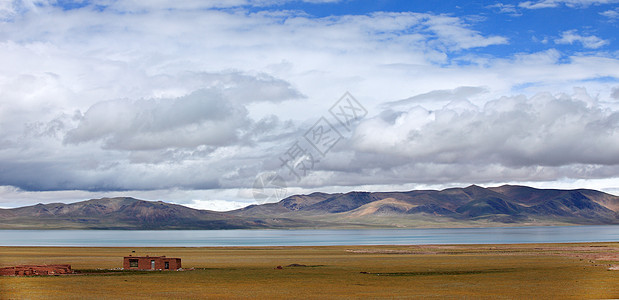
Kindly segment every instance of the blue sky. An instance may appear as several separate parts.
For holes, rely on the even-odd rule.
[[[276,6],[271,9],[282,9],[299,10],[316,17],[324,17],[355,14],[370,14],[377,11],[394,12],[427,12],[459,17],[470,20],[469,28],[483,32],[508,37],[509,44],[480,49],[476,49],[476,53],[502,57],[507,57],[517,53],[539,51],[551,48],[561,49],[567,55],[585,51],[580,44],[561,44],[551,43],[554,39],[559,38],[563,32],[574,30],[581,32],[589,36],[593,35],[609,41],[616,41],[618,26],[616,18],[603,17],[602,13],[612,11],[613,5],[586,4],[574,6],[559,4],[555,7],[529,9],[518,6],[518,1],[514,4],[483,1],[344,1],[341,2],[316,4],[295,2]],[[617,43],[609,43],[597,49],[610,52],[617,51]]]
[[[371,1],[347,1],[319,4],[294,2],[276,6],[270,9],[282,9],[299,10],[316,17],[327,17],[336,15],[365,14],[370,14],[377,11],[398,12],[427,12],[459,17],[470,20],[469,28],[482,32],[506,37],[510,40],[508,44],[489,47],[473,50],[478,54],[484,54],[500,57],[507,57],[519,53],[535,52],[551,48],[560,49],[566,56],[590,50],[578,43],[566,44],[557,44],[552,41],[559,38],[563,32],[575,30],[580,33],[587,36],[595,36],[608,41],[608,44],[595,49],[603,51],[614,52],[618,50],[616,41],[618,28],[617,18],[604,17],[602,13],[615,10],[617,5],[591,3],[579,4],[569,6],[560,2],[554,7],[534,9],[519,7],[519,2],[508,3],[484,1]]]
[[[311,0],[111,1],[0,0],[0,208],[43,202],[67,202],[99,197],[126,196],[179,203],[201,208],[224,210],[256,203],[254,186],[262,174],[280,174],[287,187],[286,193],[407,190],[422,188],[441,188],[474,184],[489,186],[508,183],[561,188],[594,188],[619,193],[619,53],[618,48],[619,0],[546,0],[506,2],[474,1],[381,1]],[[329,111],[346,92],[350,92],[367,113],[350,128],[336,127],[342,134],[333,146],[321,152],[301,176],[293,176],[281,159],[297,144],[310,153],[315,149],[306,138],[316,124],[340,124]],[[297,167],[308,162],[309,156],[299,156],[292,164]]]
[[[594,49],[615,53],[618,49],[616,41],[619,26],[615,1],[539,1],[538,3],[551,2],[550,7],[534,8],[526,8],[526,1],[504,2],[474,1],[393,1],[349,0],[347,1],[328,1],[324,3],[308,3],[300,1],[282,1],[282,3],[252,5],[251,2],[242,5],[220,8],[224,9],[235,9],[244,8],[251,12],[271,11],[275,12],[283,10],[297,11],[316,18],[351,15],[367,15],[376,12],[414,12],[440,14],[459,17],[469,21],[468,28],[509,38],[510,43],[473,50],[478,54],[486,54],[498,57],[507,57],[519,53],[533,52],[551,48],[559,49],[567,56],[589,50],[578,42],[558,44],[552,41],[560,38],[564,32],[575,31],[586,36],[594,36],[608,42]],[[84,8],[103,10],[110,7],[104,3],[91,3],[87,1],[59,1],[53,4],[67,10],[80,9]]]

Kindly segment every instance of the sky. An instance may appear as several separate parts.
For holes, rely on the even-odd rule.
[[[619,195],[619,0],[460,1],[302,0],[111,1],[0,0],[0,207],[6,208],[53,202],[69,203],[93,198],[125,196],[176,203],[202,209],[225,210],[278,200],[287,195],[312,192],[385,191],[522,184],[543,188],[592,188]]]

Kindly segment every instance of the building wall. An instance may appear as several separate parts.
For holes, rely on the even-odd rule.
[[[168,258],[164,256],[158,257],[136,257],[130,256],[128,257],[124,257],[123,266],[124,269],[145,270],[153,270],[152,266],[151,261],[155,261],[154,268],[156,270],[165,270],[165,263],[167,262],[169,265],[169,270],[176,270],[182,268],[180,258]],[[138,260],[138,267],[130,267],[130,260]]]
[[[21,276],[44,275],[69,274],[73,273],[71,266],[67,264],[61,265],[23,265],[11,267],[0,268],[0,275],[9,276]]]
[[[166,260],[164,260],[165,263],[165,261],[169,262],[169,269],[173,270],[180,269],[182,268],[181,261],[181,259],[179,258],[169,258]]]

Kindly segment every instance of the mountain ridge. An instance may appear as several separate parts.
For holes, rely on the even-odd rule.
[[[558,224],[619,224],[619,197],[595,190],[579,189],[570,190],[548,189],[538,189],[526,186],[508,185],[486,188],[472,185],[464,188],[452,188],[441,190],[417,190],[401,192],[355,192],[331,194],[320,193],[319,199],[312,197],[315,193],[307,195],[293,195],[278,202],[260,205],[254,205],[228,212],[238,216],[259,215],[263,217],[285,216],[289,218],[301,218],[307,220],[331,220],[339,218],[363,223],[368,216],[382,216],[383,220],[373,218],[371,225],[388,226],[400,222],[394,227],[411,227],[446,224],[455,226],[466,225],[476,226],[490,223],[535,225]],[[291,198],[295,198],[295,209],[291,210],[285,205]],[[299,204],[299,199],[310,201],[311,205]],[[416,218],[424,222],[414,222]]]
[[[234,229],[253,228],[260,225],[224,213],[202,210],[198,210],[176,204],[167,203],[160,201],[148,201],[127,197],[119,197],[115,198],[108,198],[94,199],[67,204],[61,203],[39,204],[11,209],[0,209],[0,228],[23,229],[73,229],[77,228],[94,229],[184,229],[191,228]]]
[[[0,229],[230,229],[307,228],[384,228],[449,227],[559,225],[619,224],[619,197],[596,190],[582,189],[565,190],[555,189],[538,189],[526,186],[508,185],[487,188],[472,185],[464,188],[452,188],[441,190],[418,190],[399,192],[367,192],[357,191],[333,194],[317,192],[305,195],[292,195],[278,202],[249,206],[235,210],[223,212],[195,209],[178,204],[141,200],[130,197],[92,199],[68,204],[60,203],[41,204],[9,209],[0,209]]]

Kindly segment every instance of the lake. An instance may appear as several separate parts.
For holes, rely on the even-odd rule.
[[[0,246],[83,246],[112,247],[189,247],[212,246],[316,246],[339,245],[384,245],[445,244],[481,244],[504,243],[554,243],[619,241],[619,225],[605,225],[603,226],[560,226],[526,227],[474,228],[408,229],[337,229],[299,230],[179,230],[157,231],[93,230],[0,230]]]

